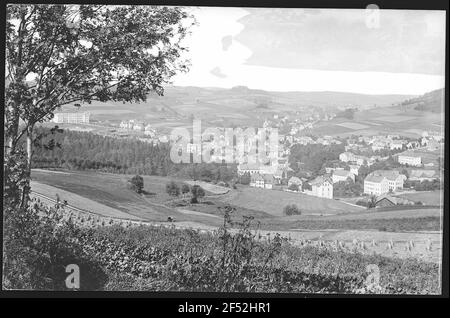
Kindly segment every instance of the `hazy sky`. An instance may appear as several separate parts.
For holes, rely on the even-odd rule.
[[[321,9],[213,8],[190,8],[200,24],[192,29],[192,34],[187,41],[192,66],[189,73],[175,76],[174,85],[191,86],[228,87],[243,85],[251,88],[278,91],[341,91],[374,94],[418,94],[444,87],[445,61],[445,11],[380,10],[378,17],[374,11],[358,10]]]

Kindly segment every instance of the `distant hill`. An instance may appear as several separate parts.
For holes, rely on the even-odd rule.
[[[431,112],[435,113],[439,113],[443,112],[444,108],[444,92],[445,94],[444,88],[436,90],[424,94],[424,95],[414,98],[406,100],[400,104],[404,106],[410,107],[418,111]]]
[[[219,88],[197,87],[188,87],[171,86],[166,88],[165,97],[170,97],[183,95],[184,97],[196,95],[206,97],[210,97],[217,103],[222,99],[227,100],[231,98],[241,99],[252,103],[254,107],[261,103],[276,104],[296,106],[315,106],[327,108],[330,107],[355,107],[359,109],[368,109],[376,106],[381,107],[399,103],[407,99],[418,97],[413,95],[375,95],[340,92],[323,91],[319,92],[279,92],[267,91],[256,89],[251,89],[244,86],[237,86],[230,89]],[[209,99],[204,97],[203,102]]]

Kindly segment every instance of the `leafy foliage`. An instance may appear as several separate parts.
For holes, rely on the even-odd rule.
[[[195,185],[191,187],[191,195],[192,193],[191,203],[198,203],[198,199],[203,197],[205,196],[205,192],[203,188],[202,187],[198,185]]]
[[[172,181],[166,184],[166,192],[171,196],[178,197],[180,194],[180,188],[176,182]]]
[[[139,175],[135,175],[130,181],[129,179],[130,188],[134,191],[141,194],[144,186],[144,182],[143,178]]]
[[[283,213],[288,216],[293,215],[301,215],[301,212],[297,205],[293,204],[289,205],[286,205],[283,210]]]

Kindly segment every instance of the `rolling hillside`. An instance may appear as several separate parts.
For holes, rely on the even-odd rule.
[[[240,87],[230,89],[197,87],[177,87],[171,86],[166,88],[164,96],[159,96],[150,93],[146,102],[137,104],[126,104],[119,102],[108,102],[104,103],[94,102],[90,105],[83,105],[81,110],[90,111],[94,120],[117,122],[124,119],[140,118],[161,128],[177,125],[192,125],[192,116],[219,126],[229,126],[243,124],[251,124],[256,125],[262,114],[295,111],[299,111],[307,113],[313,108],[323,108],[334,110],[340,107],[356,107],[360,109],[368,109],[375,106],[382,107],[398,103],[415,96],[405,95],[369,95],[339,92],[271,92]],[[62,109],[66,110],[74,110],[73,106],[68,105]]]
[[[415,110],[427,112],[440,113],[444,112],[444,100],[445,92],[443,87],[442,89],[436,90],[415,98],[409,99],[401,103],[401,105],[409,108],[413,108]]]

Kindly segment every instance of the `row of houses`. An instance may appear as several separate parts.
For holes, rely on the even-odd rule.
[[[123,120],[119,125],[120,128],[127,130],[132,130],[137,131],[144,132],[144,134],[150,137],[154,137],[156,134],[156,129],[151,126],[150,124],[146,124],[144,121],[133,119],[129,120]]]
[[[346,163],[352,162],[359,166],[360,166],[366,163],[369,167],[370,166],[376,162],[376,161],[382,159],[386,159],[379,156],[373,156],[369,157],[360,155],[356,155],[351,152],[346,151],[346,152],[340,154],[339,156],[339,160]]]

